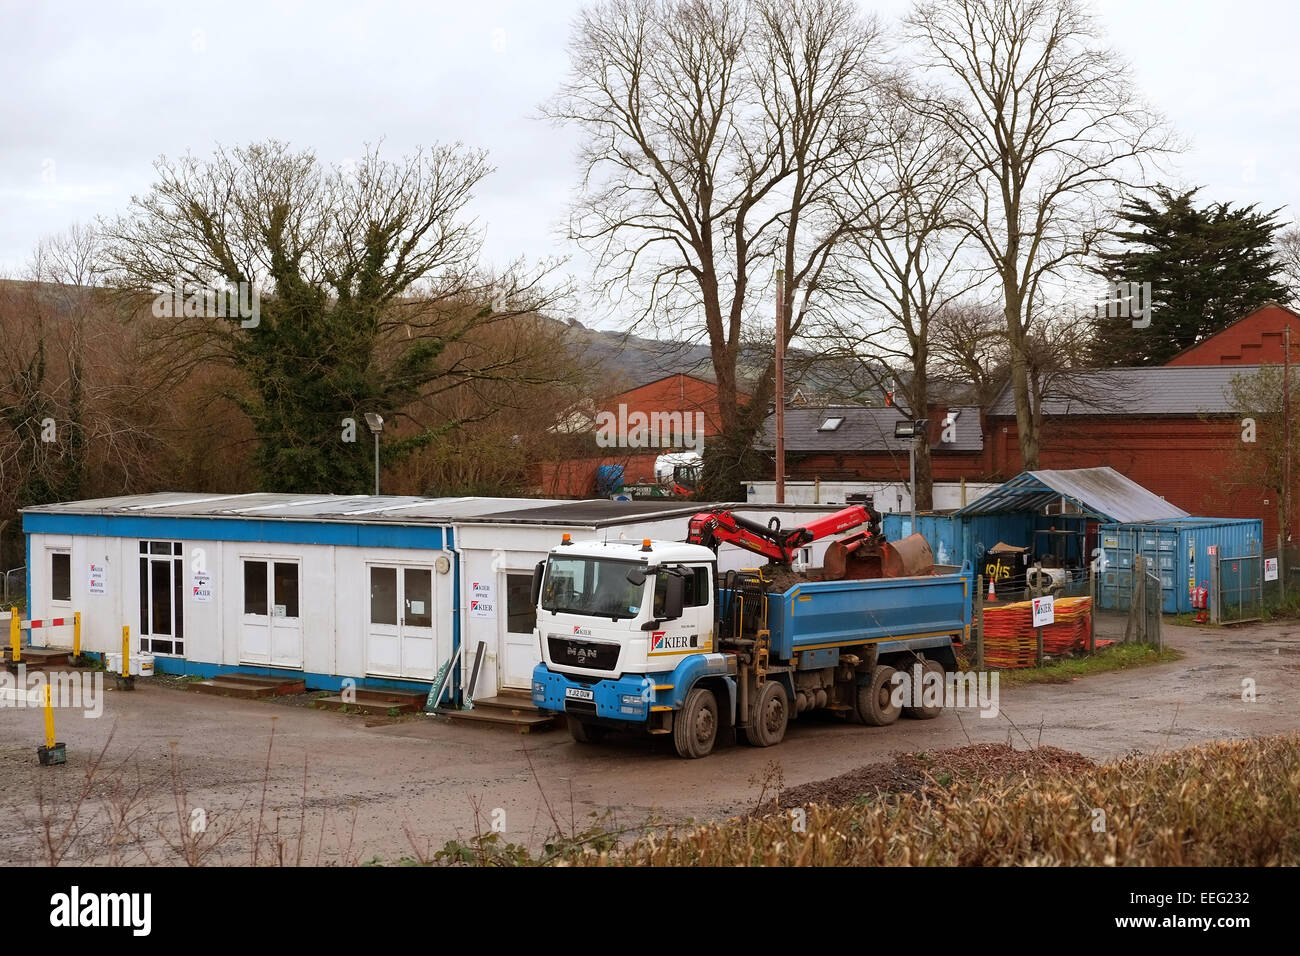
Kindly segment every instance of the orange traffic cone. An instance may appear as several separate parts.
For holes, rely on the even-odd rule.
[[[989,576],[989,584],[987,598],[988,601],[992,601],[996,600],[994,581],[993,577]]]

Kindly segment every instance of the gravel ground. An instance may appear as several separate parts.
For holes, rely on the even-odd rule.
[[[973,776],[983,779],[999,779],[1020,775],[1034,775],[1053,771],[1066,773],[1093,767],[1095,762],[1079,754],[1054,747],[1018,749],[1006,744],[982,744],[963,747],[942,749],[934,752],[900,753],[890,761],[870,764],[836,776],[787,789],[781,793],[780,808],[784,809],[816,803],[840,806],[849,805],[872,795],[920,791],[928,786],[940,785],[945,777]]]
[[[178,859],[179,835],[195,809],[205,812],[211,860],[251,863],[258,825],[258,863],[274,850],[292,861],[345,863],[419,856],[498,820],[506,840],[536,846],[557,827],[582,830],[595,814],[617,825],[636,826],[651,818],[676,821],[731,816],[757,807],[774,773],[783,780],[785,796],[849,800],[868,790],[912,785],[921,767],[898,754],[931,755],[972,747],[970,760],[1024,760],[1007,754],[1051,746],[1099,761],[1199,742],[1300,730],[1300,624],[1291,622],[1212,630],[1166,625],[1166,640],[1187,655],[1179,661],[1054,684],[1002,688],[998,716],[982,720],[975,711],[946,712],[936,719],[870,729],[816,716],[793,723],[783,745],[767,749],[725,745],[703,761],[680,761],[665,740],[615,736],[602,746],[578,746],[562,731],[524,736],[427,717],[367,719],[300,706],[199,695],[144,680],[130,694],[106,685],[101,719],[60,711],[57,734],[68,746],[68,764],[58,768],[38,767],[34,748],[43,741],[42,715],[32,708],[0,707],[0,810],[9,824],[7,841],[0,841],[0,863],[37,863],[50,855],[46,832],[70,834],[63,849],[65,861],[147,863]],[[1255,681],[1255,700],[1242,701],[1243,680]]]

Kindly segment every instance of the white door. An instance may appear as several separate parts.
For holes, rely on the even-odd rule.
[[[714,628],[712,567],[707,565],[684,565],[683,610],[681,617],[664,623],[650,634],[648,653],[652,657],[666,657],[699,652],[710,652],[714,650]],[[662,614],[666,591],[667,574],[662,571],[657,574],[653,612],[656,616]]]
[[[499,685],[511,688],[530,688],[533,668],[539,661],[539,649],[535,633],[536,613],[531,600],[532,571],[507,571],[500,575],[498,582],[498,595],[504,586],[504,602],[499,602],[497,610],[500,625],[501,652],[499,656],[502,663]]]
[[[300,586],[298,562],[260,558],[243,558],[243,607],[240,638],[240,659],[242,663],[300,669],[303,665],[302,634],[299,603]]]
[[[432,569],[427,566],[368,565],[370,593],[367,626],[367,674],[421,680],[433,680],[437,666],[433,623],[435,615]]]

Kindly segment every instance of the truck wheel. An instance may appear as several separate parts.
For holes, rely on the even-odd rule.
[[[682,708],[675,716],[673,730],[675,748],[678,755],[684,758],[693,759],[707,756],[712,750],[717,736],[718,724],[717,704],[713,694],[709,689],[697,687],[691,690],[686,697]]]
[[[605,727],[584,722],[570,715],[566,715],[566,721],[570,735],[575,742],[585,744],[592,744],[599,743],[605,737],[606,731]]]
[[[914,719],[932,719],[938,716],[942,710],[942,691],[945,672],[941,662],[934,660],[922,659],[922,684],[920,691],[924,700],[926,685],[926,674],[933,672],[938,674],[940,682],[940,703],[932,705],[912,706],[906,706],[901,710],[904,716]]]
[[[774,746],[782,741],[788,725],[789,715],[789,700],[782,685],[774,681],[766,681],[758,692],[754,707],[750,726],[746,730],[746,739],[749,744],[758,747]]]
[[[893,702],[893,678],[896,672],[894,668],[880,664],[872,670],[869,680],[857,688],[857,714],[862,723],[872,726],[886,726],[896,721],[902,709]]]

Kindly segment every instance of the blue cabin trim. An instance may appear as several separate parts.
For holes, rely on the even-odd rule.
[[[451,529],[439,526],[281,520],[123,515],[94,515],[29,513],[24,515],[23,530],[29,536],[36,533],[128,538],[169,538],[179,540],[202,540],[420,549],[451,549],[454,543]]]

